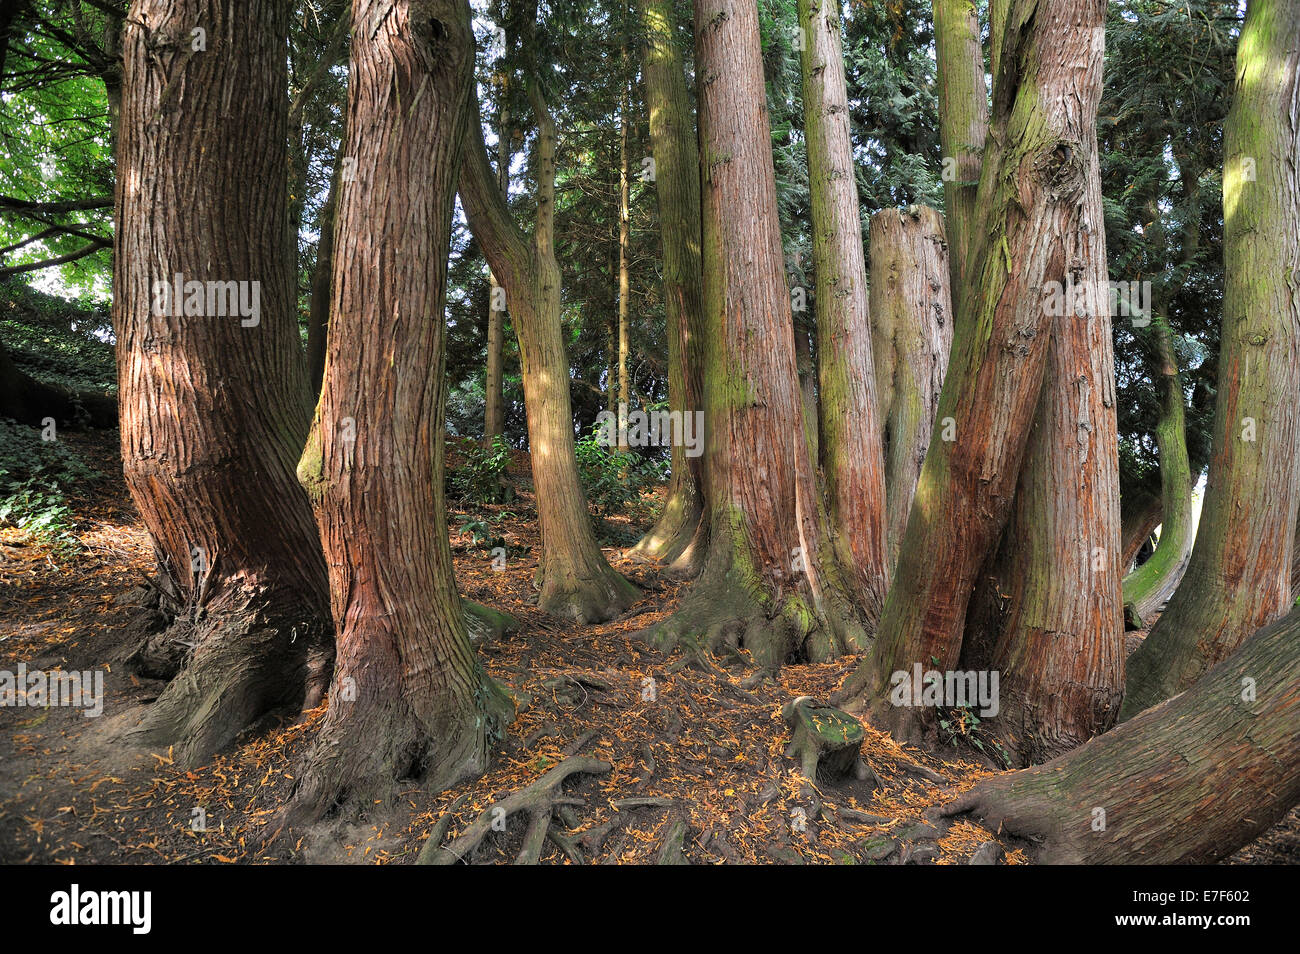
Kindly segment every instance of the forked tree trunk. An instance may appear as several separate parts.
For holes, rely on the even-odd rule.
[[[992,830],[1031,840],[1036,862],[1068,864],[1144,864],[1211,863],[1226,857],[1280,820],[1300,799],[1300,651],[1300,609],[1256,633],[1187,691],[1046,765],[988,778],[946,808],[948,815],[969,812]]]
[[[947,434],[938,430],[926,456],[873,657],[863,663],[839,693],[871,705],[875,723],[907,741],[923,737],[934,724],[934,707],[894,705],[889,700],[894,673],[926,670],[952,671],[959,660],[965,616],[975,578],[1006,523],[1047,366],[1052,323],[1041,294],[1046,281],[1063,282],[1078,262],[1087,227],[1100,228],[1100,220],[1089,220],[1089,180],[1095,143],[1095,114],[1100,92],[1103,0],[1015,0],[995,41],[1002,51],[1002,71],[994,75],[993,126],[985,152],[971,248],[970,273],[977,281],[959,301],[953,353],[936,417],[953,419]]]
[[[569,365],[562,338],[560,270],[554,254],[555,129],[535,79],[529,79],[529,95],[538,126],[536,163],[538,187],[536,222],[531,238],[524,235],[515,223],[488,164],[477,107],[471,109],[459,180],[460,194],[469,223],[497,279],[504,285],[519,345],[534,483],[543,544],[538,568],[539,606],[549,614],[586,623],[602,622],[619,614],[637,598],[638,590],[609,566],[596,542],[577,469],[569,379]]]
[[[294,255],[287,239],[287,125],[286,78],[287,8],[278,2],[137,1],[124,27],[124,79],[116,200],[113,315],[117,352],[122,459],[127,486],[154,543],[164,587],[175,597],[173,626],[143,645],[135,659],[153,675],[176,675],[130,736],[139,743],[174,749],[181,764],[199,763],[269,712],[296,713],[308,699],[308,651],[329,639],[325,569],[306,497],[293,475],[312,410],[288,266]],[[178,302],[161,290],[181,282],[242,284],[194,286]],[[193,50],[194,27],[206,30],[206,51]],[[318,699],[324,676],[318,672],[310,696]]]
[[[887,209],[872,215],[870,230],[871,318],[872,348],[883,429],[886,497],[886,547],[889,573],[897,566],[898,555],[921,470],[935,423],[935,414],[952,347],[953,320],[949,290],[949,265],[943,218],[931,208],[915,207],[906,211]]]
[[[697,0],[695,7],[697,74],[699,78],[703,196],[706,440],[710,545],[704,569],[673,616],[645,633],[660,648],[729,650],[743,646],[757,666],[774,670],[791,658],[827,659],[863,641],[865,633],[852,608],[826,537],[806,441],[802,436],[802,401],[795,361],[790,300],[785,285],[757,14],[754,0]]]
[[[1087,173],[1082,214],[1069,241],[1069,278],[1075,288],[1048,289],[1043,305],[1055,313],[1047,373],[1017,486],[1015,502],[993,573],[994,586],[1007,611],[1000,627],[977,613],[968,618],[966,633],[974,668],[981,668],[979,645],[986,632],[999,632],[987,667],[1000,675],[999,710],[990,727],[1001,739],[1014,765],[1047,761],[1111,727],[1117,719],[1124,681],[1124,631],[1120,555],[1118,448],[1108,275],[1100,176],[1095,133],[1089,126],[1081,142]],[[1099,94],[1104,35],[1101,30],[1089,31],[1094,44],[1085,59],[1090,95]]]
[[[454,582],[443,498],[445,281],[452,212],[474,60],[468,5],[462,0],[356,0],[349,89],[348,156],[355,159],[356,176],[341,191],[327,368],[323,392],[298,472],[312,499],[329,569],[338,651],[329,711],[298,775],[285,819],[291,823],[314,820],[343,803],[356,810],[390,798],[397,779],[420,778],[436,790],[483,771],[505,700],[481,670],[469,643]]]
[[[1282,615],[1291,604],[1290,580],[1300,489],[1300,292],[1294,276],[1300,264],[1300,180],[1294,160],[1300,149],[1300,0],[1249,3],[1240,41],[1233,103],[1225,124],[1224,217],[1224,313],[1213,443],[1205,499],[1195,545],[1183,580],[1142,646],[1132,656],[1123,716],[1127,718],[1193,684],[1207,669],[1230,653],[1249,633]]]
[[[1187,449],[1184,398],[1170,330],[1164,318],[1157,318],[1153,326],[1157,360],[1152,363],[1156,370],[1161,398],[1161,414],[1156,426],[1162,492],[1161,531],[1157,548],[1151,558],[1123,579],[1123,593],[1126,615],[1141,627],[1176,590],[1187,567],[1193,544],[1193,477]]]
[[[886,491],[880,420],[868,307],[867,276],[851,141],[838,0],[798,0],[798,24],[804,35],[800,56],[816,285],[817,354],[820,451],[831,525],[831,540],[837,559],[851,581],[850,592],[871,631],[877,626],[888,584],[885,544]]]
[[[669,409],[690,415],[702,409],[702,377],[703,362],[699,156],[692,105],[687,89],[671,0],[637,0],[643,32],[642,71],[654,165],[654,185],[657,197],[663,256],[662,278],[667,333]],[[671,451],[672,476],[660,519],[630,552],[666,562],[672,575],[691,577],[699,572],[707,543],[707,521],[702,521],[703,456],[688,457],[682,444],[675,441]]]
[[[978,12],[974,0],[934,0],[932,5],[935,34],[940,135],[946,218],[949,236],[949,262],[953,303],[978,278],[967,270],[973,231],[981,227],[975,219],[977,195],[989,118],[985,69]]]

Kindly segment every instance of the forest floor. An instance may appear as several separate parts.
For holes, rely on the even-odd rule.
[[[954,797],[994,770],[969,747],[932,753],[905,749],[867,726],[863,752],[881,785],[812,786],[783,753],[789,737],[780,708],[794,696],[828,697],[857,661],[787,667],[775,683],[755,680],[751,669],[685,667],[630,636],[673,610],[682,589],[608,548],[610,560],[643,589],[645,596],[623,618],[597,627],[558,623],[538,612],[531,582],[540,541],[528,495],[510,504],[450,515],[458,581],[466,597],[517,616],[522,629],[479,649],[489,673],[527,699],[497,750],[486,776],[434,795],[413,781],[397,801],[359,822],[320,827],[293,843],[261,848],[268,820],[292,789],[295,760],[309,741],[325,707],[238,745],[197,770],[180,770],[167,752],[124,751],[110,742],[111,727],[134,720],[163,687],[117,665],[152,551],[121,481],[116,432],[61,436],[103,475],[76,490],[73,503],[82,551],[67,555],[0,529],[0,670],[104,670],[105,716],[96,720],[71,707],[0,708],[0,863],[76,863],[413,862],[435,823],[449,810],[448,842],[497,803],[573,755],[590,755],[613,765],[609,773],[572,776],[564,791],[584,804],[564,808],[541,855],[542,863],[655,863],[670,833],[681,835],[681,857],[691,863],[963,863],[997,835],[964,821],[938,832],[924,819],[924,810]],[[1296,812],[1230,860],[1234,863],[1300,863],[1300,814]],[[510,862],[519,851],[527,825],[515,819],[483,840],[470,859],[477,863]],[[473,523],[503,538],[510,554],[505,571],[493,571],[488,545],[473,538]],[[1006,843],[1005,863],[1024,863],[1024,852]]]

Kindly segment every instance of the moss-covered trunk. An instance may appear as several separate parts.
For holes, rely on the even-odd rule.
[[[1157,548],[1152,557],[1123,579],[1123,595],[1126,613],[1135,621],[1147,621],[1168,600],[1178,586],[1187,567],[1193,544],[1193,497],[1194,481],[1187,448],[1184,397],[1170,330],[1166,320],[1158,317],[1152,325],[1157,360],[1152,363],[1161,397],[1161,409],[1155,432],[1160,465],[1161,491],[1161,530]]]
[[[642,72],[654,165],[654,184],[658,205],[663,256],[662,278],[667,333],[669,408],[687,414],[701,410],[703,361],[699,157],[693,106],[687,89],[682,54],[678,44],[671,0],[638,0],[638,10],[643,33]],[[694,576],[700,571],[707,541],[707,524],[701,522],[704,456],[687,457],[683,444],[674,441],[671,460],[672,476],[661,517],[632,550],[636,554],[665,561],[675,575]]]
[[[298,475],[311,495],[329,568],[338,653],[329,711],[297,777],[287,816],[290,822],[313,820],[343,804],[356,811],[390,798],[398,779],[421,778],[436,789],[483,771],[504,700],[483,673],[471,649],[453,576],[443,499],[445,282],[452,213],[474,58],[468,6],[461,0],[427,0],[417,7],[398,0],[357,0],[350,75],[347,155],[356,159],[356,175],[342,190],[325,385]]]
[[[853,598],[871,631],[877,626],[889,580],[885,552],[885,489],[884,460],[868,307],[867,275],[850,132],[839,6],[830,0],[797,0],[798,23],[804,37],[800,54],[802,95],[808,163],[815,287],[820,454],[831,525],[831,541]]]
[[[1143,645],[1132,655],[1123,716],[1128,717],[1192,685],[1211,665],[1228,655],[1250,632],[1282,615],[1291,604],[1290,580],[1300,488],[1300,287],[1294,278],[1300,263],[1300,178],[1295,165],[1300,139],[1300,0],[1250,3],[1239,43],[1233,103],[1225,124],[1224,213],[1224,309],[1213,449],[1198,534],[1184,578]]]
[[[1211,863],[1222,859],[1276,823],[1300,800],[1300,646],[1300,609],[1256,633],[1187,691],[1048,764],[984,780],[946,809],[948,814],[970,813],[992,830],[1029,840],[1036,862],[1083,864],[1146,864]]]
[[[875,650],[841,691],[871,706],[873,719],[901,739],[918,739],[934,725],[934,706],[890,703],[895,674],[922,670],[952,671],[959,661],[966,610],[977,574],[1006,523],[1048,364],[1053,319],[1043,301],[1046,282],[1064,283],[1077,266],[1084,235],[1103,226],[1094,214],[1089,184],[1095,173],[1095,119],[1100,90],[1105,5],[1101,0],[1030,2],[1013,2],[993,40],[1001,54],[994,80],[992,123],[979,189],[969,268],[975,284],[959,299],[952,358],[939,401],[935,434],[923,465]],[[1062,496],[1074,493],[1073,481],[1058,488]]]
[[[932,5],[935,34],[940,135],[946,218],[950,247],[949,256],[952,296],[954,303],[975,278],[968,269],[972,231],[981,227],[975,217],[983,151],[988,129],[988,93],[978,11],[974,0],[934,0]]]
[[[286,61],[288,13],[281,3],[144,2],[135,3],[123,33],[124,76],[116,196],[113,316],[117,345],[122,460],[127,486],[155,545],[160,571],[175,598],[173,627],[145,643],[137,657],[151,672],[176,675],[134,733],[135,740],[164,748],[174,744],[181,763],[200,762],[269,712],[294,713],[321,688],[309,686],[308,651],[328,644],[329,622],[325,568],[306,496],[293,477],[312,410],[290,276],[294,256],[288,236]],[[192,52],[191,31],[197,22],[207,29],[208,51]]]
[[[942,217],[931,208],[915,207],[905,211],[888,209],[871,216],[870,241],[872,350],[883,431],[886,496],[886,542],[889,573],[897,565],[898,555],[924,458],[930,444],[939,397],[952,348],[953,322],[949,284],[948,250]]]

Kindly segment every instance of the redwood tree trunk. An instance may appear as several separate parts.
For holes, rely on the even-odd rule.
[[[888,583],[885,543],[886,484],[868,302],[867,276],[851,141],[838,0],[798,0],[798,21],[804,36],[800,55],[814,255],[821,456],[836,559],[845,570],[851,593],[871,631],[877,626]]]
[[[131,735],[137,742],[174,749],[181,764],[200,762],[269,712],[296,713],[308,698],[308,650],[328,638],[328,602],[325,571],[307,500],[293,474],[312,411],[288,266],[294,255],[287,236],[287,126],[286,77],[287,7],[271,2],[136,0],[123,32],[124,81],[117,181],[113,320],[116,333],[122,458],[127,486],[156,547],[164,587],[174,598],[172,627],[143,646],[136,659],[152,674],[176,676]],[[245,282],[247,310],[201,292],[192,300],[202,314],[176,315],[154,283],[171,284],[178,273],[184,282]],[[193,52],[191,30],[206,29],[207,50]]]
[[[358,809],[389,798],[397,779],[419,777],[436,790],[483,771],[504,700],[481,671],[467,638],[453,576],[443,499],[445,279],[452,212],[474,60],[468,7],[463,0],[354,0],[355,34],[350,72],[347,155],[356,159],[356,176],[341,191],[328,360],[323,392],[298,474],[311,496],[329,568],[338,653],[329,711],[296,782],[289,821],[314,820],[343,801]]]
[[[1132,658],[1123,715],[1125,719],[1193,684],[1211,666],[1229,654],[1247,634],[1285,613],[1291,603],[1290,573],[1300,492],[1300,295],[1295,276],[1300,268],[1300,178],[1295,159],[1300,150],[1300,0],[1249,3],[1239,45],[1233,104],[1225,124],[1224,217],[1224,311],[1213,447],[1202,515],[1189,565],[1164,614]]]
[[[790,303],[785,283],[756,5],[753,0],[697,0],[695,6],[697,74],[699,78],[703,196],[706,442],[710,547],[704,568],[675,615],[646,633],[657,646],[732,650],[743,647],[757,666],[774,670],[791,658],[827,659],[866,637],[850,603],[825,531],[803,426]]]
[[[1044,305],[1043,286],[1048,281],[1064,282],[1089,241],[1088,228],[1101,229],[1101,218],[1090,219],[1089,183],[1095,151],[1095,115],[1101,87],[1103,0],[1015,0],[995,41],[1003,68],[994,77],[993,126],[985,154],[971,247],[970,274],[978,279],[959,301],[952,361],[940,397],[937,428],[950,418],[949,440],[937,429],[925,459],[873,658],[865,661],[841,691],[871,705],[874,721],[900,739],[917,740],[934,724],[934,707],[890,704],[893,674],[921,669],[954,670],[959,659],[966,611],[976,576],[1007,520],[1048,361],[1053,320]]]
[[[1211,863],[1224,858],[1279,821],[1300,799],[1300,651],[1300,609],[1256,633],[1187,691],[1048,764],[987,779],[950,805],[944,814],[971,813],[991,829],[1031,840],[1037,862],[1071,864],[1144,864]]]
[[[569,380],[569,365],[562,338],[560,272],[554,253],[555,129],[536,79],[529,81],[529,95],[538,127],[536,164],[538,187],[536,223],[531,240],[516,227],[488,163],[476,107],[471,109],[459,180],[460,193],[467,217],[495,276],[506,288],[508,305],[518,337],[534,483],[543,544],[538,571],[540,591],[539,605],[550,614],[587,623],[601,622],[619,614],[637,598],[638,590],[610,568],[596,542],[577,470]]]
[[[931,438],[939,396],[948,365],[953,336],[947,245],[942,217],[932,209],[915,206],[906,212],[889,208],[871,216],[870,234],[872,350],[883,426],[886,499],[886,542],[889,573],[897,566],[898,555],[921,470]]]
[[[662,278],[667,333],[669,407],[686,415],[702,410],[702,375],[703,361],[699,156],[692,105],[688,94],[681,52],[677,43],[672,0],[638,0],[643,35],[642,72],[655,170],[654,183],[657,197],[663,256]],[[674,442],[671,459],[672,475],[661,517],[633,549],[634,554],[663,560],[674,575],[693,576],[699,572],[707,543],[707,521],[701,521],[704,456],[687,457],[684,447]]]

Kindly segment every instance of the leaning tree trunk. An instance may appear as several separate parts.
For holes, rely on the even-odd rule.
[[[1165,319],[1158,318],[1153,328],[1157,353],[1158,386],[1161,392],[1161,414],[1156,426],[1162,493],[1160,536],[1154,555],[1122,581],[1126,617],[1140,628],[1171,596],[1178,586],[1186,569],[1193,545],[1193,498],[1194,480],[1187,450],[1184,397],[1170,330]]]
[[[642,71],[653,158],[663,256],[662,280],[667,334],[669,408],[687,415],[702,409],[702,315],[699,158],[693,110],[687,89],[671,0],[638,0],[643,37]],[[698,574],[707,543],[707,521],[702,521],[703,456],[688,457],[680,442],[675,442],[671,450],[672,474],[661,517],[630,552],[666,562],[672,574],[689,577]]]
[[[1299,609],[1250,636],[1239,649],[1204,675],[1192,688],[1046,765],[986,779],[945,809],[948,816],[969,812],[992,830],[1031,840],[1034,859],[1042,863],[1086,864],[1130,863],[1137,864],[1211,863],[1226,857],[1280,820],[1300,799],[1300,643]]]
[[[994,45],[1002,47],[1002,70],[994,75],[993,125],[985,153],[971,249],[970,274],[978,279],[959,304],[952,357],[939,402],[935,437],[926,456],[873,657],[862,663],[838,695],[858,697],[856,705],[870,704],[875,722],[903,740],[921,739],[934,724],[934,707],[890,705],[893,674],[924,670],[953,670],[959,660],[966,611],[976,576],[1006,523],[1047,366],[1052,323],[1041,294],[1046,281],[1064,283],[1075,262],[1089,209],[1090,145],[1095,142],[1095,114],[1100,91],[1100,41],[1106,5],[1100,0],[1016,0]]]
[[[397,780],[416,777],[436,790],[483,771],[504,700],[481,670],[467,638],[454,581],[443,500],[445,279],[450,228],[474,59],[468,6],[461,0],[356,0],[350,77],[347,155],[355,159],[356,176],[341,191],[326,376],[312,431],[297,473],[311,495],[329,569],[338,651],[328,714],[298,776],[286,817],[289,823],[314,820],[341,803],[359,809],[390,797]]]
[[[827,659],[866,639],[827,541],[803,427],[802,401],[795,361],[790,301],[785,283],[756,5],[753,0],[695,0],[696,61],[699,80],[703,198],[706,440],[710,545],[704,569],[673,616],[645,633],[660,648],[734,650],[743,647],[756,665],[774,671],[790,658]]]
[[[285,53],[289,14],[282,3],[136,0],[123,32],[124,82],[117,182],[113,321],[116,333],[122,458],[127,486],[154,543],[174,625],[146,642],[135,658],[152,675],[176,675],[131,737],[147,745],[174,746],[179,761],[193,765],[270,712],[297,713],[326,676],[308,678],[308,650],[329,638],[326,576],[308,503],[293,474],[312,411],[288,266],[294,254],[287,240]],[[179,276],[189,285],[182,301],[161,291]],[[207,50],[193,51],[191,31],[198,25],[206,31]]]
[[[932,5],[935,35],[940,134],[946,218],[950,243],[949,258],[953,303],[976,278],[968,269],[973,231],[981,227],[975,216],[983,153],[988,127],[988,97],[978,11],[973,0],[934,0]]]
[[[875,630],[888,586],[885,540],[886,483],[868,304],[867,277],[851,141],[838,0],[798,0],[798,22],[804,36],[800,56],[815,271],[821,458],[836,558],[852,582],[850,590],[865,622]]]
[[[1125,719],[1184,689],[1235,648],[1246,635],[1283,614],[1291,604],[1292,551],[1300,496],[1300,292],[1295,276],[1300,266],[1300,175],[1294,158],[1300,153],[1300,0],[1249,3],[1240,41],[1233,103],[1225,124],[1224,217],[1224,311],[1214,441],[1201,520],[1189,565],[1164,614],[1132,658],[1123,715]]]
[[[1071,301],[1069,289],[1061,289],[1050,345],[1047,374],[1018,483],[1015,502],[993,571],[992,585],[1007,608],[1000,626],[980,612],[967,615],[967,654],[981,669],[984,634],[998,633],[987,668],[1000,674],[999,712],[991,721],[1014,765],[1047,761],[1111,727],[1118,716],[1124,678],[1123,605],[1121,593],[1118,445],[1109,294],[1101,187],[1095,131],[1087,128],[1079,145],[1087,172],[1082,214],[1067,237],[1070,280],[1088,293]],[[1100,96],[1105,32],[1095,29],[1082,78],[1088,96]],[[996,601],[980,599],[981,607]]]
[[[538,574],[540,608],[553,615],[592,624],[617,616],[635,600],[639,591],[609,566],[596,542],[577,469],[569,379],[569,365],[562,338],[560,270],[553,251],[555,159],[555,129],[535,79],[529,81],[529,96],[538,125],[536,164],[538,188],[536,222],[531,240],[516,226],[488,162],[477,108],[471,108],[459,179],[460,196],[469,222],[495,276],[506,288],[508,308],[518,337],[531,458],[542,542]]]
[[[914,494],[931,437],[938,402],[952,347],[953,325],[949,287],[948,253],[942,216],[928,207],[913,207],[906,211],[886,209],[871,216],[870,239],[872,349],[883,427],[886,498],[886,542],[889,573],[895,568]]]

